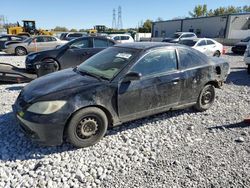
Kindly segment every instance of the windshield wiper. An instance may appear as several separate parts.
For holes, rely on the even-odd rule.
[[[79,72],[92,77],[96,78],[100,81],[104,80],[102,79],[109,80],[108,78],[98,75],[91,73],[87,71],[78,69]]]

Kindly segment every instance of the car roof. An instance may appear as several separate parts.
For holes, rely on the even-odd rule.
[[[196,34],[193,32],[174,32],[177,34]]]
[[[209,38],[186,38],[181,40],[186,40],[187,41],[188,40],[198,42],[200,40],[210,40],[215,41],[213,39]]]
[[[131,43],[124,43],[115,45],[115,46],[120,47],[130,48],[139,49],[145,50],[153,48],[168,46],[181,46],[178,44],[169,43],[163,42],[135,42]]]

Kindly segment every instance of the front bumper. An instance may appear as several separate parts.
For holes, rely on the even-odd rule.
[[[2,50],[4,52],[8,54],[15,54],[15,52],[14,48],[6,48]]]
[[[36,69],[35,68],[34,62],[28,58],[26,58],[25,63],[25,67],[27,71],[31,72],[35,72]]]
[[[30,119],[34,119],[34,117],[26,118],[28,117],[21,117],[23,113],[22,111],[18,110],[17,105],[12,106],[14,114],[16,118],[20,128],[31,140],[39,144],[48,146],[52,146],[59,145],[63,143],[63,133],[65,125],[64,123],[53,123],[49,122],[49,117],[48,119],[48,123],[43,120],[45,122],[34,122]]]

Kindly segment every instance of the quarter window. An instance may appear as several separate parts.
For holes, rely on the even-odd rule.
[[[146,55],[140,60],[138,61],[132,69],[131,71],[133,72],[137,72],[142,74],[142,76],[146,76],[163,73],[170,71],[176,70],[177,68],[177,63],[175,50],[169,50],[161,49],[163,50],[158,50],[151,52]]]
[[[203,54],[197,51],[192,51],[188,49],[181,48],[179,49],[178,50],[180,62],[180,67],[181,69],[185,69],[194,67],[202,65],[207,64],[207,59],[206,55]]]

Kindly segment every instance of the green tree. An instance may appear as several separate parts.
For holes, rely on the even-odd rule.
[[[147,19],[143,24],[142,27],[139,28],[139,32],[148,33],[150,33],[152,28],[152,20]]]
[[[206,16],[207,14],[207,5],[205,4],[203,5],[199,5],[195,6],[194,10],[192,11],[194,12],[189,12],[189,15],[192,17],[197,17]]]
[[[245,5],[244,7],[243,5],[242,11],[245,12],[250,12],[250,6]]]
[[[69,30],[65,27],[56,26],[54,29],[54,31],[58,31],[65,32]]]
[[[77,32],[77,29],[71,29],[70,32]]]

